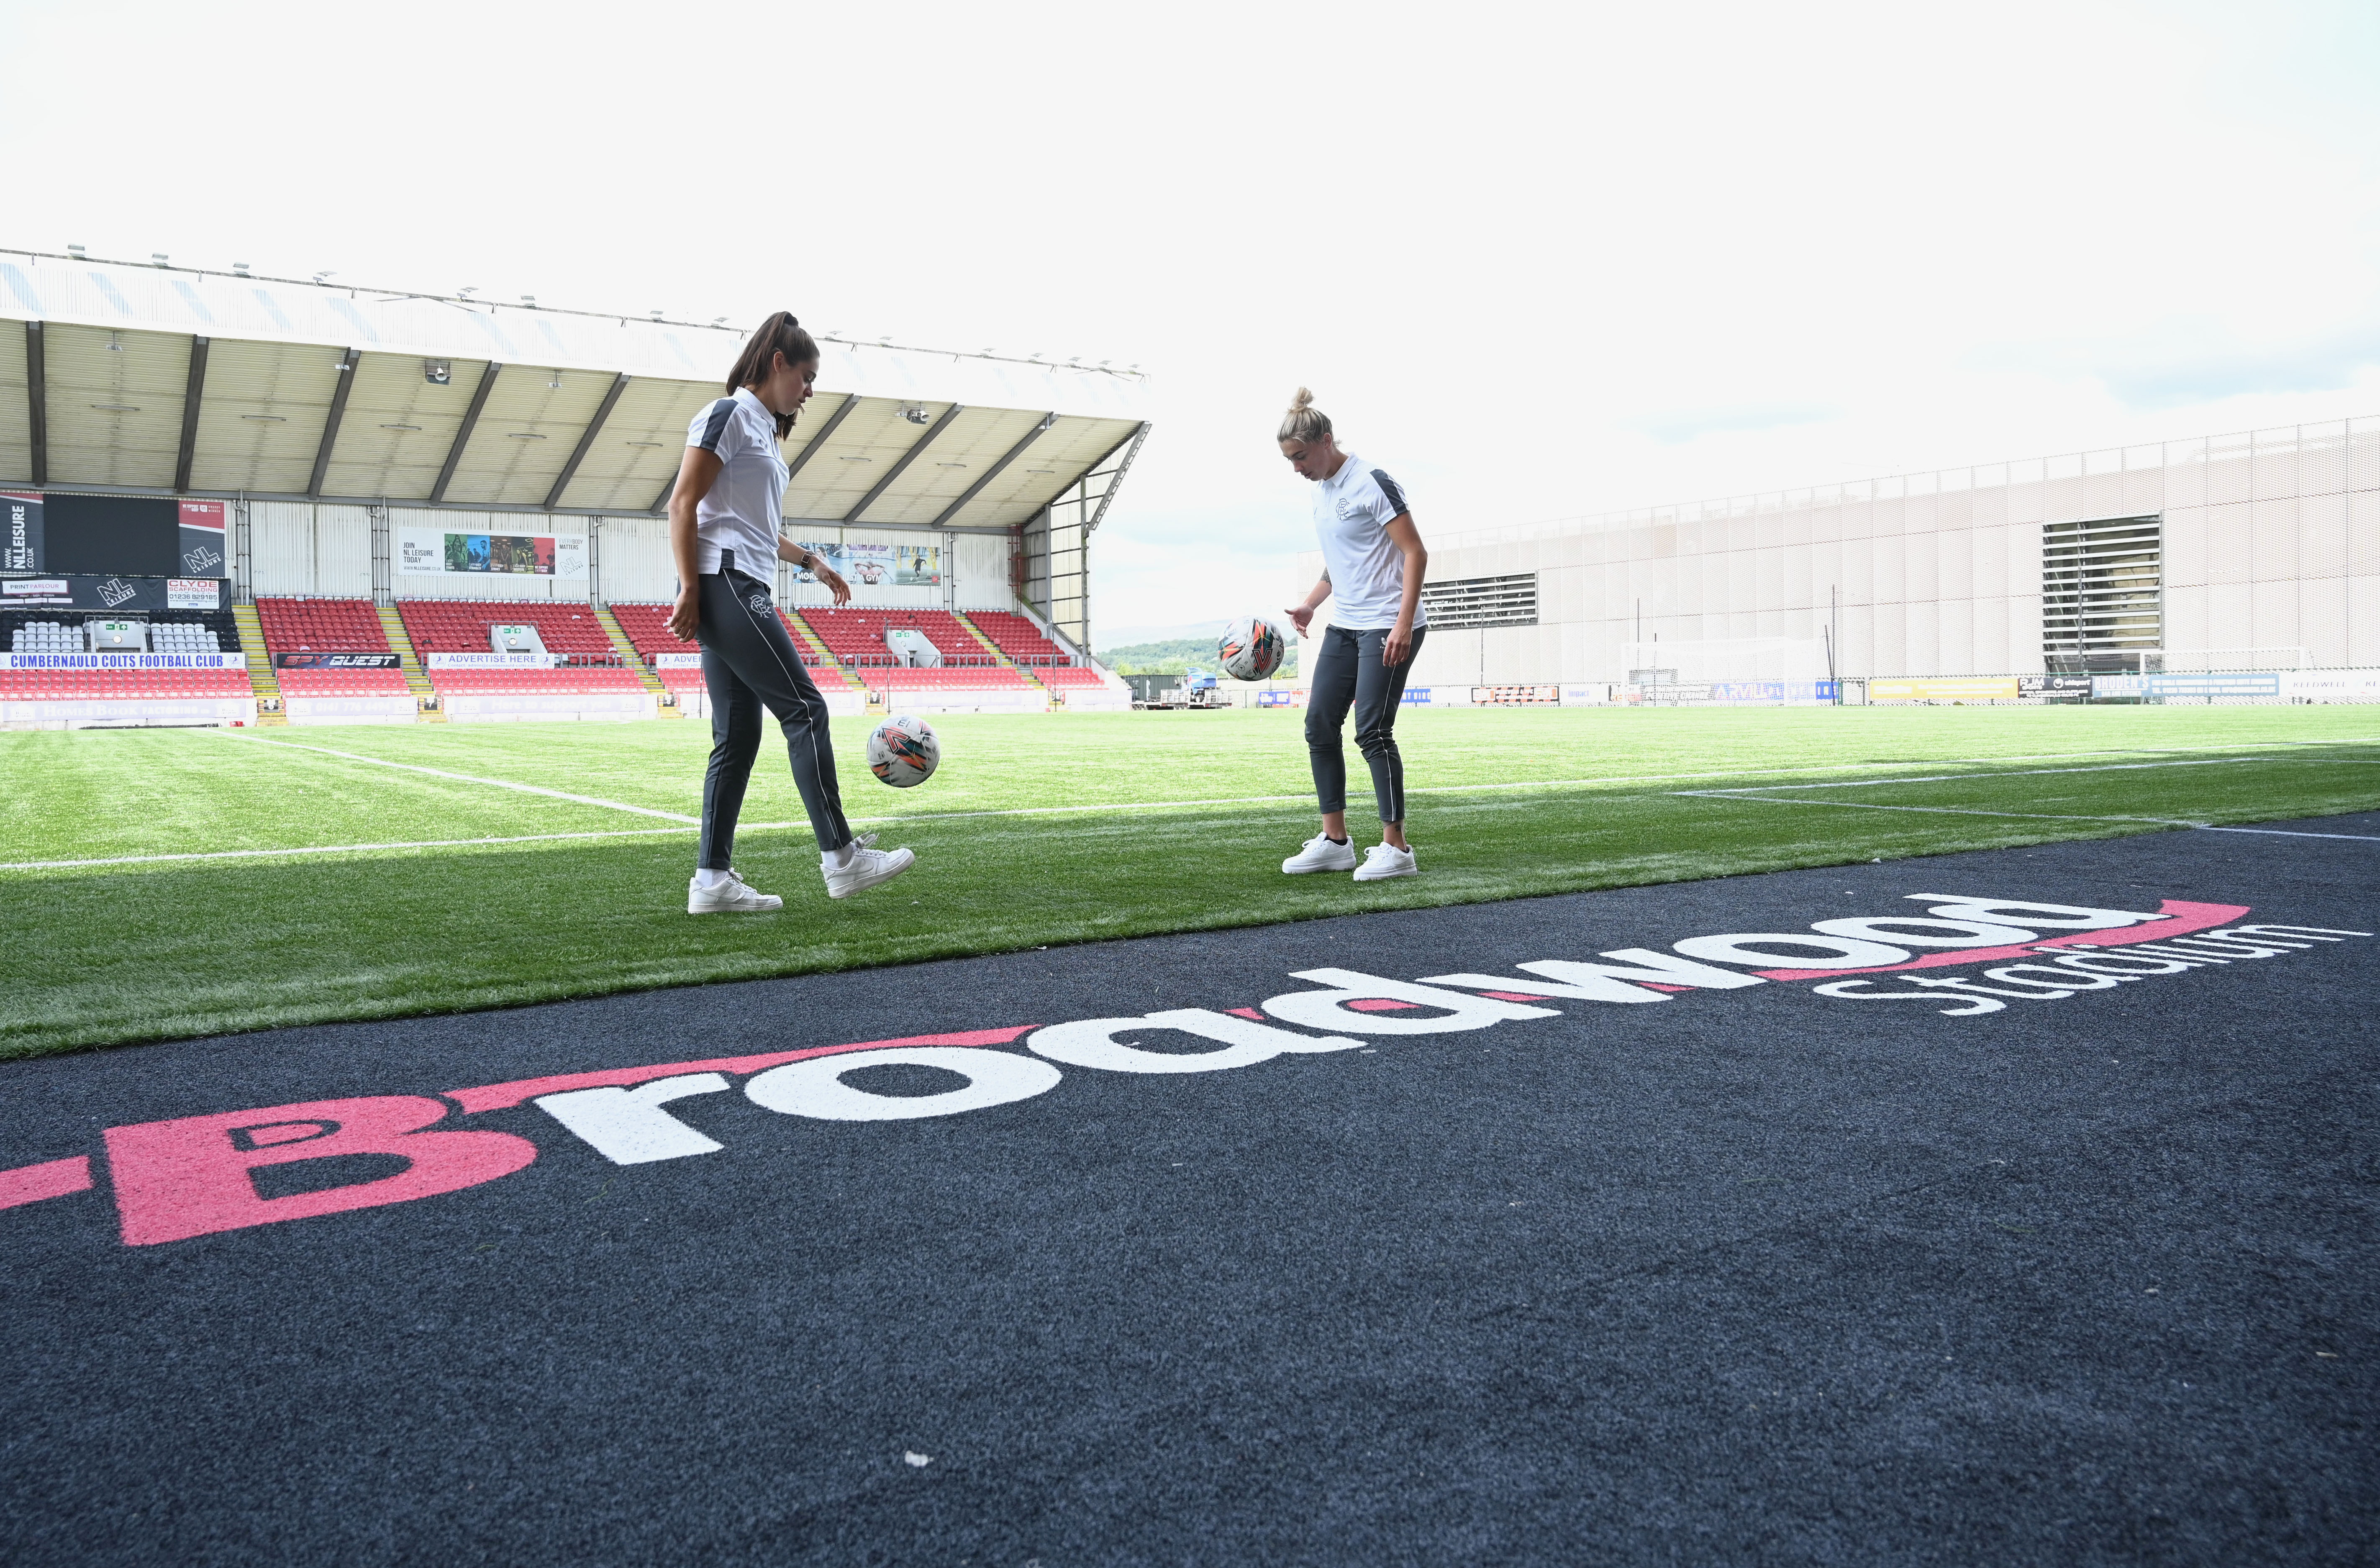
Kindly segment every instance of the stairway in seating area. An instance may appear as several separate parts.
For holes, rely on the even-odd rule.
[[[232,608],[250,680],[259,706],[257,720],[259,727],[286,724],[288,721],[282,708],[282,695],[254,602],[236,602]]]
[[[810,627],[798,610],[784,605],[780,611],[793,631],[814,654],[820,662],[818,667],[833,670],[839,675],[847,687],[861,688],[865,684],[855,673],[836,660],[814,629]]]
[[[953,612],[953,618],[996,660],[999,666],[1012,670],[1023,677],[1028,686],[1048,690],[1046,686],[1031,669],[1018,664],[1005,652],[963,612]]]
[[[399,612],[392,605],[377,606],[377,614],[391,650],[398,655],[402,673],[419,705],[420,699],[435,697],[435,689],[429,680],[407,632]],[[418,710],[417,720],[445,723],[446,716],[442,706]]]
[[[656,696],[658,712],[662,716],[678,715],[680,711],[670,698],[658,672],[650,665],[608,606],[598,602],[591,604],[595,616],[629,670],[635,673],[645,688]]]

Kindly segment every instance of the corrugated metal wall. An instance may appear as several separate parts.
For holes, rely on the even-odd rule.
[[[668,519],[608,517],[589,520],[595,538],[601,598],[609,602],[668,602],[675,599],[678,578],[669,546]]]
[[[953,603],[958,610],[1001,610],[1014,607],[1014,597],[1010,585],[1010,557],[1013,541],[1007,537],[963,534],[953,535],[957,574]]]
[[[2380,663],[2380,419],[2131,448],[1454,536],[1432,542],[1431,577],[1439,580],[1530,571],[1539,574],[1539,626],[1450,633],[1425,647],[1415,682],[1622,680],[1630,641],[1819,637],[1840,595],[1838,669],[1845,675],[1902,675],[2025,673],[2042,671],[2042,532],[2045,523],[2154,515],[2164,517],[2164,648],[2170,653],[2301,646],[2315,667]]]
[[[256,502],[248,504],[250,563],[249,589],[251,594],[370,597],[373,591],[370,511],[361,506]]]

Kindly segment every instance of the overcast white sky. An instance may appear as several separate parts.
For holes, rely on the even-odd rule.
[[[1104,635],[1280,603],[1309,534],[1305,492],[1269,441],[1291,390],[1310,383],[1351,445],[1402,480],[1425,532],[2380,411],[2380,4],[1695,5],[650,6],[0,3],[0,55],[12,64],[0,141],[0,243],[176,261],[440,289],[747,322],[782,304],[814,324],[916,342],[1137,361],[1156,375],[1159,425],[1096,544],[1095,620]]]

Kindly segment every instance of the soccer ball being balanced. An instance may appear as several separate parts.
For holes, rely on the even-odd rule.
[[[902,715],[890,718],[874,729],[868,740],[866,753],[869,769],[880,782],[896,788],[912,787],[929,779],[939,766],[939,741],[932,728],[918,717]]]
[[[1236,680],[1259,681],[1269,677],[1283,662],[1287,648],[1285,637],[1275,624],[1261,616],[1250,615],[1236,619],[1227,626],[1218,642],[1218,655],[1224,673]]]

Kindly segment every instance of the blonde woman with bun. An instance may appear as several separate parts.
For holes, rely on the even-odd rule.
[[[1278,430],[1279,447],[1296,473],[1315,485],[1313,515],[1326,571],[1303,602],[1286,612],[1302,638],[1325,598],[1334,606],[1311,662],[1305,732],[1322,831],[1281,864],[1285,874],[1351,871],[1358,881],[1416,875],[1418,863],[1404,833],[1403,764],[1392,733],[1411,664],[1427,634],[1420,597],[1428,558],[1399,485],[1385,472],[1339,447],[1331,422],[1302,386]],[[1359,867],[1345,820],[1346,772],[1342,728],[1351,710],[1356,718],[1356,742],[1370,770],[1383,835]]]

